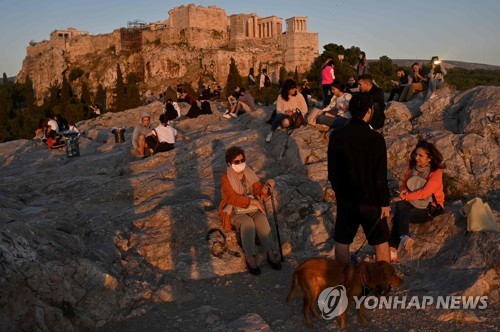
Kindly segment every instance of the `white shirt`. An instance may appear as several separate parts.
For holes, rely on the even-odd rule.
[[[164,142],[172,144],[176,143],[175,142],[175,137],[178,131],[169,125],[165,126],[164,125],[160,125],[155,128],[155,130],[158,135],[159,142],[163,143]]]
[[[59,127],[57,121],[53,119],[50,119],[47,124],[47,125],[51,127],[51,129],[55,131],[55,132],[59,132]]]

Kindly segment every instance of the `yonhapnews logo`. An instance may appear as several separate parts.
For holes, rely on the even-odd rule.
[[[318,305],[322,313],[322,317],[326,320],[330,320],[340,315],[347,309],[348,305],[348,301],[346,289],[343,285],[338,285],[334,287],[329,287],[323,290],[318,297]]]

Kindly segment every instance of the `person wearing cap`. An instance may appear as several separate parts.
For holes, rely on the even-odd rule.
[[[152,129],[150,123],[151,118],[149,113],[143,112],[141,115],[141,123],[137,124],[135,128],[133,133],[132,142],[134,150],[140,157],[144,156],[144,151],[146,143],[144,138],[151,133]]]

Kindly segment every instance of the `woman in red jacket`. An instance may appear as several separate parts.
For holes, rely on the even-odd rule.
[[[281,270],[281,264],[276,259],[272,249],[273,245],[272,237],[270,227],[262,204],[259,198],[268,198],[270,187],[274,187],[274,181],[270,180],[265,184],[261,183],[257,176],[250,167],[246,166],[245,159],[245,152],[239,147],[230,147],[226,152],[225,157],[227,165],[227,171],[222,177],[221,182],[222,200],[220,204],[219,211],[222,221],[222,228],[225,230],[231,230],[231,224],[235,225],[240,232],[243,249],[245,253],[245,262],[250,273],[256,275],[260,275],[260,270],[256,262],[255,255],[255,234],[257,234],[267,254],[267,260],[273,269],[277,270]],[[241,212],[244,208],[247,212]]]
[[[396,261],[398,257],[396,253],[400,242],[406,251],[411,251],[414,241],[410,236],[409,229],[409,222],[420,223],[432,220],[427,214],[427,206],[430,205],[443,207],[445,198],[443,187],[443,157],[433,144],[423,140],[418,143],[412,152],[410,157],[409,168],[406,173],[402,184],[400,196],[393,199],[392,202],[395,203],[395,212],[394,216],[390,242],[391,254],[391,260]]]

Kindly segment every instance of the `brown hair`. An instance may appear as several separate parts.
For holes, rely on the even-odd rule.
[[[438,169],[442,169],[446,167],[443,164],[443,159],[442,155],[433,144],[424,140],[420,140],[417,144],[414,150],[412,151],[409,164],[410,168],[414,168],[416,165],[416,149],[420,148],[424,149],[431,160],[430,165],[431,171],[435,171]]]
[[[241,147],[237,146],[233,146],[228,149],[227,150],[225,154],[225,159],[227,164],[230,164],[237,156],[242,155],[245,159],[245,153],[243,149]]]

